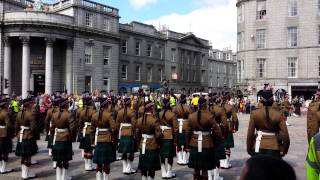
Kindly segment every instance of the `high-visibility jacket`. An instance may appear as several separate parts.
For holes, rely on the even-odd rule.
[[[194,97],[191,102],[192,105],[197,106],[198,105],[199,97]]]
[[[307,179],[310,180],[320,180],[319,176],[320,168],[320,135],[318,132],[311,140],[309,145],[309,149],[308,151],[306,167],[307,173]]]
[[[157,100],[156,102],[156,106],[157,110],[161,110],[162,108],[161,101]]]
[[[16,113],[20,112],[19,111],[19,104],[17,100],[12,100],[10,104],[10,108]]]
[[[172,95],[170,98],[170,105],[171,107],[175,107],[176,105],[176,100]]]
[[[83,102],[83,101],[84,100],[80,99],[78,104],[79,108],[83,108],[83,104],[84,106]]]

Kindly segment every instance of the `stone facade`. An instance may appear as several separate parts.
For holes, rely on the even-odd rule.
[[[238,65],[239,83],[246,89],[254,93],[263,88],[263,84],[267,82],[271,84],[276,89],[284,89],[288,92],[290,96],[303,95],[308,99],[315,92],[319,80],[320,60],[320,53],[319,40],[320,30],[319,25],[320,11],[318,1],[305,1],[299,0],[287,1],[269,0],[265,1],[249,0],[238,0],[237,4],[238,12],[238,51],[237,55],[238,61]]]

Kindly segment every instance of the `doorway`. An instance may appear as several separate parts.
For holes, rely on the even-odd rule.
[[[45,91],[45,75],[41,74],[34,74],[34,94],[37,95],[39,93],[44,93]]]

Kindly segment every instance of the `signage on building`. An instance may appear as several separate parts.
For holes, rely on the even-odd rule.
[[[172,73],[171,78],[173,80],[177,80],[178,78],[178,77],[177,73]]]

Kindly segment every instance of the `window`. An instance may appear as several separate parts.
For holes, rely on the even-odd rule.
[[[172,48],[171,51],[171,62],[176,62],[176,49]]]
[[[188,52],[187,59],[187,64],[190,64],[191,54],[192,53]]]
[[[220,87],[220,79],[221,78],[217,77],[217,86]]]
[[[92,64],[92,45],[88,44],[85,44],[85,64]]]
[[[152,82],[152,67],[148,67],[147,70],[147,82]]]
[[[259,49],[266,48],[266,30],[264,29],[259,29],[257,30],[256,31],[256,48]]]
[[[210,87],[214,86],[213,85],[213,79],[211,75],[210,77]]]
[[[265,74],[265,59],[263,58],[258,58],[257,61],[257,77],[260,78],[264,78]]]
[[[110,19],[108,18],[106,18],[105,17],[104,21],[103,25],[104,23],[104,28],[106,31],[110,31]]]
[[[191,71],[187,70],[187,81],[190,81],[190,72]]]
[[[85,25],[91,27],[93,26],[93,14],[89,13],[86,13],[85,16]]]
[[[267,14],[266,6],[266,2],[265,0],[263,1],[257,1],[257,15],[256,19],[259,20],[263,20],[265,19]]]
[[[201,66],[205,66],[205,55],[203,54],[201,58]]]
[[[237,35],[237,51],[240,51],[242,48],[241,47],[242,33],[243,32],[238,32]]]
[[[148,57],[152,57],[152,45],[151,44],[147,44],[147,55]]]
[[[297,67],[296,69],[297,62],[297,58],[295,57],[289,57],[288,60],[288,77],[291,78],[296,78],[297,76],[297,71],[296,73]]]
[[[288,16],[292,17],[293,16],[297,16],[298,12],[297,11],[297,0],[288,0]]]
[[[159,73],[160,77],[159,75],[159,81],[162,82],[163,80],[163,69],[161,68],[159,68]]]
[[[104,47],[103,50],[103,55],[104,65],[108,65],[109,64],[110,56],[111,48],[109,47]]]
[[[173,80],[177,80],[177,71],[175,66],[172,66],[171,69],[171,79]]]
[[[85,76],[85,91],[91,92],[92,90],[92,80],[91,76]]]
[[[297,42],[298,44],[297,39],[297,34],[298,36],[297,31],[297,27],[289,27],[288,30],[288,47],[297,47]]]
[[[127,40],[121,40],[121,53],[123,54],[127,54]]]
[[[135,70],[135,81],[140,81],[141,79],[141,70],[140,65],[136,65]]]
[[[121,79],[123,80],[127,80],[127,65],[122,65],[121,68]]]
[[[135,46],[135,54],[136,56],[140,56],[140,42],[138,41],[136,41]]]
[[[194,55],[193,61],[193,65],[196,65],[197,57],[197,55]]]
[[[242,5],[238,7],[238,23],[242,23],[244,20],[244,5]]]
[[[242,70],[241,63],[242,65],[241,61],[242,60],[238,61],[238,82],[241,82],[241,76]]]
[[[104,77],[103,82],[103,90],[109,91],[110,89],[109,82],[109,78],[108,77]]]
[[[160,53],[160,59],[163,59],[163,49],[160,45],[159,49]]]
[[[196,71],[193,71],[193,81],[196,81]]]
[[[181,72],[180,76],[181,78],[179,79],[184,80],[184,70],[185,69],[181,68]]]
[[[181,64],[184,64],[185,62],[185,55],[183,51],[181,54]]]
[[[320,55],[318,58],[318,76],[320,76]]]
[[[205,81],[205,71],[203,69],[201,72],[201,82],[204,83]]]
[[[318,43],[320,46],[320,26],[318,26]]]

